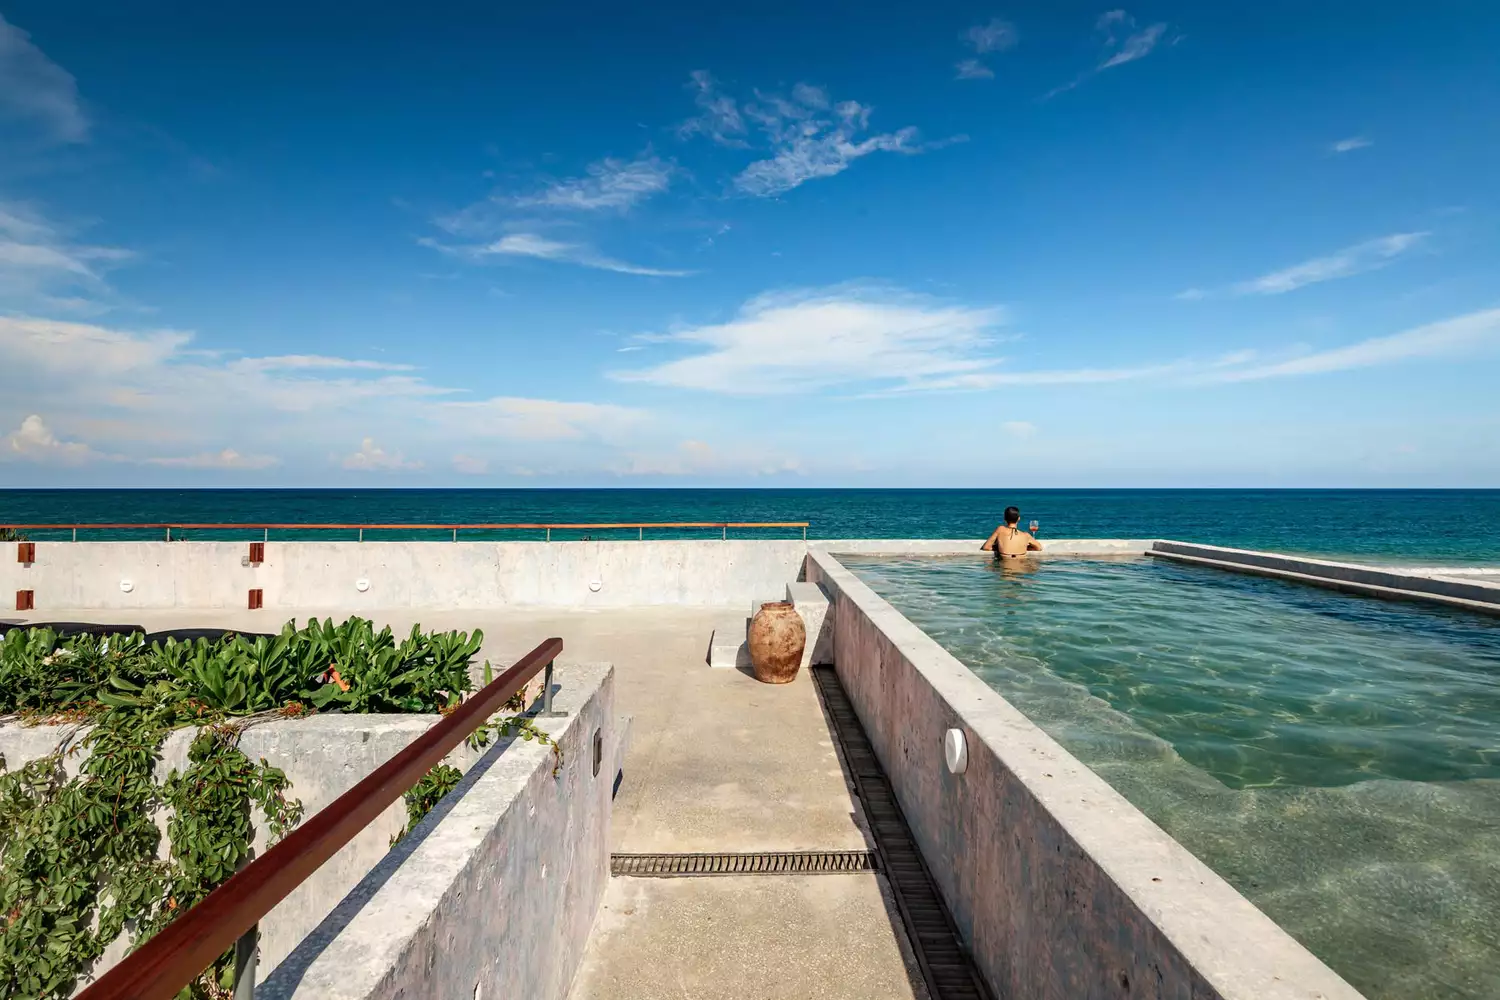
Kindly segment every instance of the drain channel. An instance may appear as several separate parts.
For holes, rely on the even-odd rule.
[[[879,871],[876,853],[867,851],[827,851],[821,852],[694,853],[678,854],[611,854],[611,875],[637,877],[678,877],[867,873]]]
[[[860,722],[832,667],[820,666],[811,668],[875,839],[881,865],[899,909],[918,962],[933,1000],[991,1000],[992,996],[963,945],[946,906],[915,843],[888,780],[877,759]]]

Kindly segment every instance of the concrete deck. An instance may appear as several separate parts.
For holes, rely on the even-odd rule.
[[[763,686],[742,670],[711,670],[706,661],[711,633],[735,608],[661,607],[567,611],[516,609],[448,611],[372,610],[358,613],[402,632],[418,621],[425,629],[484,629],[482,655],[500,667],[554,634],[565,639],[564,660],[609,661],[616,667],[616,710],[635,719],[613,815],[613,852],[665,852],[857,849],[871,848],[811,678],[805,671],[789,686]],[[883,876],[865,874],[612,880],[571,995],[574,1000],[692,998],[926,998],[925,989]],[[276,631],[289,615],[273,611],[217,610],[49,610],[44,614],[17,614],[10,620],[126,622],[154,629],[203,626]],[[297,611],[299,622],[311,616],[345,618],[350,612]]]

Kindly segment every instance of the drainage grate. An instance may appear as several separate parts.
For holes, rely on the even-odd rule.
[[[877,855],[867,851],[825,851],[819,852],[699,853],[675,854],[611,854],[611,874],[617,876],[652,877],[690,877],[715,876],[828,874],[874,872],[878,870]]]
[[[959,938],[958,932],[914,841],[891,788],[859,720],[832,667],[820,666],[812,669],[873,834],[884,871],[933,1000],[989,1000],[992,996]]]

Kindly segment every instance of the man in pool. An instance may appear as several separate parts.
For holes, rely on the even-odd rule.
[[[982,551],[993,552],[996,559],[1011,558],[1018,558],[1032,551],[1039,551],[1043,548],[1033,535],[1019,528],[1020,512],[1016,506],[1010,506],[1005,509],[1004,514],[1005,523],[996,529],[983,544]]]

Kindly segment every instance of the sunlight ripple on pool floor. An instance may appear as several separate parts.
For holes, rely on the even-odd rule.
[[[1500,622],[1453,612],[1372,601],[1264,579],[1138,559],[1038,561],[1019,571],[976,559],[843,559],[848,567],[1371,998],[1494,998],[1500,992],[1500,790]]]

